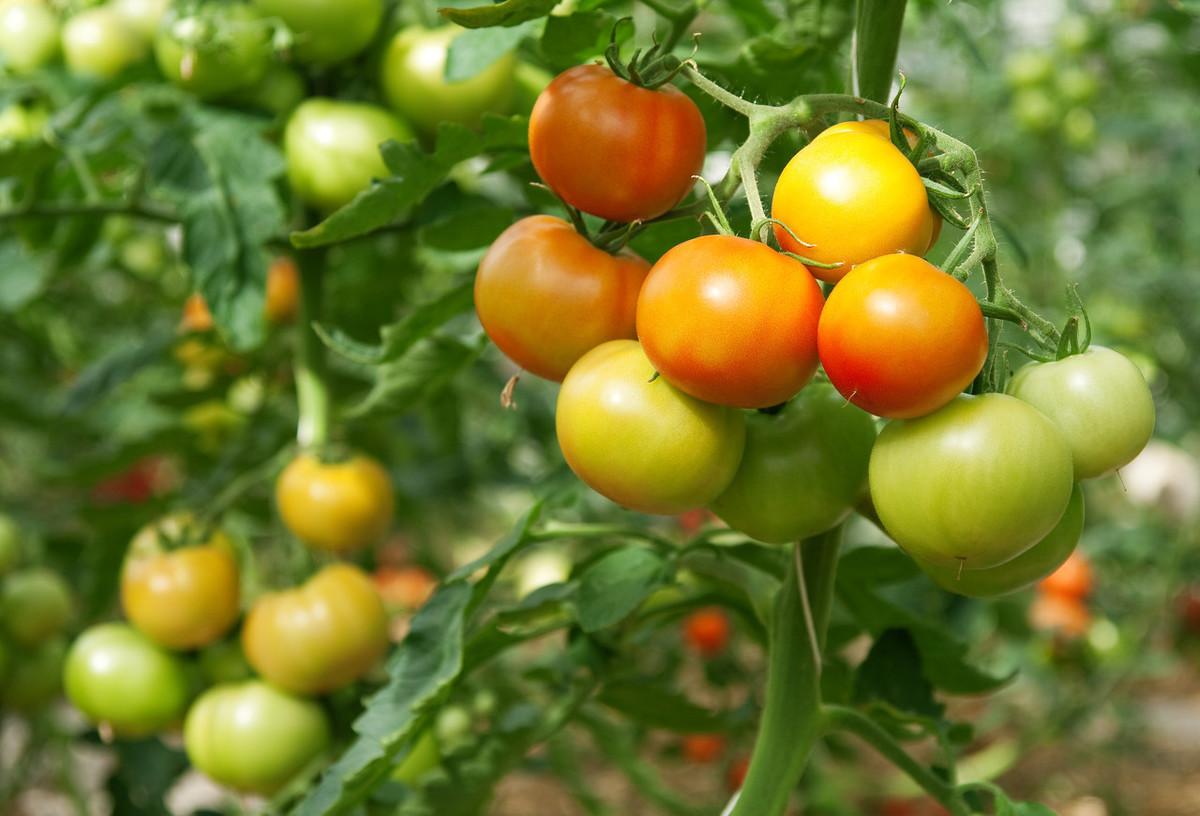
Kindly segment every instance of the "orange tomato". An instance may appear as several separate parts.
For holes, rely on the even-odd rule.
[[[293,321],[298,310],[299,294],[299,272],[294,260],[286,256],[279,256],[273,260],[268,269],[264,309],[265,316],[269,322],[277,324]]]
[[[649,90],[622,79],[605,66],[590,64],[572,67],[555,78],[539,95],[530,117],[529,142],[532,163],[542,179],[566,203],[588,213],[616,221],[648,220],[668,211],[690,191],[703,163],[706,150],[705,120],[693,101],[672,85]]]
[[[1055,571],[1038,583],[1038,587],[1041,592],[1071,599],[1084,600],[1089,597],[1093,589],[1094,578],[1092,569],[1087,559],[1080,550],[1076,549],[1066,561]]]
[[[1043,592],[1039,592],[1029,609],[1029,623],[1036,630],[1054,632],[1069,638],[1081,637],[1086,633],[1091,623],[1091,615],[1086,605],[1079,598]]]
[[[685,618],[683,624],[684,643],[693,651],[705,658],[713,657],[725,650],[729,640],[730,624],[728,617],[724,611],[715,606],[695,611]]]
[[[209,331],[214,328],[214,320],[205,300],[199,292],[195,292],[189,296],[185,302],[180,323],[180,330],[186,333],[199,333]]]
[[[883,256],[858,266],[833,290],[820,317],[819,348],[821,361],[831,382],[850,402],[871,413],[888,418],[913,418],[927,414],[946,404],[967,387],[982,368],[987,352],[987,336],[984,318],[975,297],[965,285],[915,255],[895,254]]]
[[[276,482],[276,501],[281,518],[295,536],[314,549],[342,553],[358,550],[380,539],[391,525],[394,509],[394,499],[389,474],[375,459],[362,455],[355,455],[343,461],[327,462],[310,452],[302,452],[285,467]]]
[[[476,313],[488,336],[507,356],[524,369],[549,380],[561,381],[577,359],[595,346],[612,339],[634,339],[637,298],[650,265],[627,249],[613,256],[593,246],[566,221],[547,215],[534,215],[516,222],[497,238],[480,263],[474,287]]]
[[[647,356],[666,381],[700,400],[744,408],[777,406],[796,394],[811,378],[817,367],[816,330],[824,299],[819,287],[803,265],[758,242],[736,237],[715,235],[692,239],[671,249],[651,269],[638,300],[637,331]]]
[[[896,251],[922,255],[929,247],[934,226],[924,185],[914,166],[895,146],[866,127],[855,131],[823,134],[798,152],[782,171],[772,199],[772,216],[787,226],[801,241],[795,239],[784,228],[776,224],[776,236],[782,248],[820,262],[843,264],[834,269],[811,268],[814,275],[825,281],[839,281],[855,265]]]
[[[429,571],[421,567],[413,565],[400,567],[384,566],[377,568],[373,577],[377,589],[387,605],[405,611],[414,611],[422,606],[435,591],[438,581]]]
[[[725,738],[720,734],[689,734],[684,736],[681,742],[681,748],[683,755],[688,761],[699,764],[706,764],[714,762],[724,752]]]

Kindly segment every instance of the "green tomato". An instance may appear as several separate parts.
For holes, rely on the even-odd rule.
[[[416,787],[417,783],[428,773],[439,765],[441,761],[441,752],[436,738],[432,729],[426,729],[417,739],[403,759],[393,770],[392,779],[401,782],[410,787]]]
[[[28,106],[20,103],[12,104],[0,111],[0,143],[13,142],[19,143],[39,140],[49,120],[49,115],[44,107],[37,105]]]
[[[982,569],[1012,560],[1047,535],[1059,522],[1067,506],[1074,482],[1070,448],[1059,429],[1042,413],[1018,399],[999,393],[979,396],[962,395],[938,411],[916,419],[890,422],[882,431],[872,452],[869,468],[870,493],[877,513],[888,534],[917,560],[942,566]]]
[[[384,0],[254,0],[255,5],[267,16],[278,18],[286,24],[295,37],[294,54],[299,61],[324,65],[335,63],[359,53],[370,43],[379,29],[383,19]]]
[[[111,0],[110,5],[125,22],[147,42],[154,40],[170,4],[170,0]]]
[[[468,709],[460,705],[450,705],[441,709],[436,717],[433,731],[437,745],[452,753],[474,742],[473,719]]]
[[[835,526],[847,517],[866,491],[868,462],[876,434],[874,419],[849,403],[827,382],[809,385],[777,415],[758,413],[748,416],[744,456],[731,485],[711,504],[711,509],[730,526],[758,540],[770,543],[783,543],[813,536]]]
[[[147,43],[111,6],[97,6],[80,12],[68,20],[62,30],[62,48],[67,66],[77,75],[99,79],[110,79],[146,56]]]
[[[73,601],[70,588],[61,577],[52,571],[42,568],[28,568],[9,575],[5,580],[0,595],[0,604],[6,629],[14,641],[25,646],[31,646],[62,633],[72,617]]]
[[[1143,449],[1153,433],[1155,422],[1155,408],[1152,395],[1139,369],[1128,358],[1108,348],[1092,345],[1085,352],[1050,363],[1032,363],[1020,369],[1008,384],[1007,392],[1038,409],[1058,426],[1070,446],[1077,479],[1093,478],[1110,472],[1128,463]]]
[[[11,653],[9,658],[10,664],[0,689],[0,698],[6,707],[22,711],[30,711],[42,708],[57,698],[61,691],[64,658],[67,650],[66,639],[60,636],[46,641],[29,651]]]
[[[380,145],[387,140],[409,141],[414,137],[411,130],[387,110],[372,105],[312,97],[297,107],[288,121],[284,135],[284,150],[292,189],[301,200],[325,212],[333,211],[344,205],[369,186],[372,179],[386,176],[388,172],[380,153]]]
[[[184,713],[189,696],[189,679],[184,664],[176,657],[127,624],[109,623],[93,626],[81,634],[70,647],[64,670],[64,684],[69,700],[93,722],[106,725],[120,736],[137,737],[149,735],[176,723]]]
[[[189,710],[184,727],[184,741],[188,758],[195,767],[215,781],[236,790],[264,794],[273,793],[311,765],[328,749],[330,742],[330,725],[324,709],[314,701],[291,695],[259,680],[214,686],[198,698]]]
[[[918,562],[924,571],[940,586],[948,591],[970,597],[985,598],[1003,595],[1028,587],[1048,576],[1066,561],[1078,544],[1084,523],[1084,503],[1082,491],[1077,483],[1073,490],[1067,508],[1059,522],[1046,536],[1032,547],[1008,562],[986,569],[959,569],[954,566],[935,565]]]
[[[1022,88],[1035,86],[1048,82],[1054,73],[1054,64],[1050,57],[1040,50],[1018,51],[1010,57],[1005,65],[1005,76],[1012,87]]]
[[[281,116],[289,113],[304,100],[307,90],[303,77],[293,69],[280,65],[272,65],[259,81],[234,93],[230,98],[232,102],[250,108]]]
[[[1069,14],[1059,22],[1055,35],[1056,42],[1065,50],[1071,53],[1082,53],[1093,40],[1096,34],[1093,24],[1086,16],[1079,14]]]
[[[382,62],[381,85],[390,105],[423,132],[434,132],[441,121],[453,122],[472,127],[477,126],[484,112],[502,113],[507,110],[514,93],[515,56],[509,51],[474,76],[461,81],[448,82],[444,76],[449,45],[463,30],[451,26],[432,30],[416,27],[400,31],[391,41]]]
[[[1087,148],[1094,144],[1097,132],[1097,126],[1093,114],[1085,108],[1071,108],[1064,117],[1061,126],[1062,137],[1070,146],[1077,148]]]
[[[271,58],[270,31],[268,25],[248,6],[237,4],[212,6],[210,12],[181,18],[174,10],[168,13],[154,43],[156,60],[164,76],[171,82],[193,93],[201,99],[214,99],[259,82],[266,73]]]
[[[701,401],[676,389],[662,377],[654,377],[654,368],[636,340],[614,340],[599,345],[580,358],[569,371],[559,391],[556,409],[556,435],[567,463],[582,480],[599,493],[628,508],[646,513],[675,514],[711,503],[732,482],[744,449],[745,423],[742,411]]]
[[[15,567],[21,560],[23,535],[21,528],[13,518],[0,512],[0,576],[5,575]]]
[[[1044,133],[1055,127],[1059,121],[1059,112],[1056,102],[1049,93],[1039,88],[1027,88],[1017,92],[1012,101],[1012,115],[1020,126],[1026,130],[1035,133]]]
[[[1075,104],[1084,104],[1091,101],[1099,91],[1099,84],[1092,72],[1080,67],[1068,67],[1059,72],[1056,77],[1056,86],[1060,94],[1065,101]]]
[[[200,670],[209,684],[233,683],[250,679],[254,673],[245,656],[238,637],[213,643],[201,650],[199,657]]]
[[[43,0],[5,0],[0,6],[0,59],[5,67],[17,74],[29,73],[51,62],[57,57],[59,50],[60,25],[57,15]]]

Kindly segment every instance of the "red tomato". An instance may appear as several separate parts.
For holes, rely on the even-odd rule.
[[[1200,634],[1200,588],[1193,586],[1185,590],[1179,600],[1179,614],[1185,628],[1193,634]]]
[[[611,339],[634,339],[638,295],[650,264],[627,250],[613,256],[593,246],[566,221],[547,215],[534,215],[516,222],[497,238],[481,261],[475,283],[475,307],[481,323],[493,342],[517,365],[543,378],[561,382],[574,362],[592,348]]]
[[[817,366],[817,326],[823,303],[821,289],[802,264],[760,243],[732,236],[702,236],[674,247],[655,264],[647,278],[638,301],[637,328],[644,350],[658,372],[674,386],[703,401],[746,408],[757,408],[778,405],[796,394],[810,380]]]
[[[719,608],[711,607],[692,612],[683,622],[684,641],[691,650],[705,658],[713,657],[725,650],[729,640],[730,630],[729,620],[725,612]]]
[[[558,76],[539,95],[530,118],[529,135],[530,153],[535,169],[550,188],[569,205],[606,219],[624,222],[650,219],[669,211],[693,187],[693,177],[700,172],[706,152],[706,128],[696,103],[670,84],[651,91],[620,78],[605,66],[591,64],[572,67]]]
[[[723,752],[725,745],[725,739],[723,735],[717,734],[689,734],[684,736],[681,742],[681,748],[683,756],[692,763],[705,764],[711,763],[718,759]]]
[[[857,267],[836,286],[821,315],[819,330],[820,359],[832,383],[850,402],[871,413],[888,418],[911,418],[926,415],[949,402],[966,388],[982,368],[987,354],[987,336],[984,318],[975,297],[965,285],[915,255],[895,254],[882,256]]]
[[[731,763],[727,771],[726,779],[728,788],[731,793],[740,790],[743,786],[749,768],[750,758],[744,755],[734,759]]]
[[[1085,600],[1092,592],[1094,579],[1092,569],[1087,559],[1080,550],[1076,549],[1068,559],[1054,572],[1039,582],[1038,587],[1042,593],[1055,595],[1068,599]]]
[[[135,462],[125,470],[101,481],[94,486],[91,493],[92,500],[101,503],[127,503],[138,504],[146,502],[160,491],[167,479],[167,463],[162,457],[148,456]]]
[[[1039,592],[1029,609],[1029,623],[1035,630],[1055,632],[1069,638],[1082,637],[1087,631],[1091,622],[1091,615],[1086,605],[1076,597]]]
[[[706,525],[712,522],[714,519],[712,512],[706,508],[694,508],[678,515],[677,522],[681,531],[686,535],[693,535]]]

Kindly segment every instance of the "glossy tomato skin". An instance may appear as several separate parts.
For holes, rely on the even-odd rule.
[[[727,614],[717,606],[696,610],[683,620],[684,642],[692,651],[706,658],[711,658],[723,652],[728,645],[730,634],[730,622]]]
[[[118,622],[93,626],[80,635],[71,646],[64,669],[64,685],[68,699],[93,722],[108,725],[118,735],[132,737],[146,736],[172,725],[183,715],[189,696],[189,682],[183,665],[179,659],[130,626]]]
[[[710,503],[731,482],[743,452],[745,425],[741,412],[698,400],[673,387],[664,377],[654,377],[655,370],[636,340],[615,340],[601,345],[584,355],[569,372],[559,393],[556,410],[557,437],[565,459],[575,473],[595,491],[632,510],[671,516]]]
[[[813,383],[776,414],[757,413],[748,417],[745,448],[739,470],[729,486],[710,507],[728,525],[759,541],[779,544],[792,542],[824,532],[846,519],[867,490],[867,467],[876,434],[875,424],[870,416],[845,402],[828,383]]]
[[[173,549],[164,549],[164,541],[188,536],[195,523],[188,515],[176,514],[144,528],[132,539],[122,570],[120,592],[123,611],[130,622],[159,645],[176,650],[189,650],[204,646],[223,636],[237,620],[240,610],[239,572],[232,543],[222,531],[216,529],[205,540]]]
[[[6,577],[0,590],[0,610],[6,633],[19,645],[32,646],[60,634],[66,627],[73,615],[74,603],[70,588],[56,572],[40,567],[28,567]]]
[[[383,0],[253,0],[256,7],[267,17],[280,18],[295,36],[294,55],[301,62],[326,65],[341,61],[364,50],[378,31],[383,20],[384,6]]]
[[[7,708],[30,713],[42,708],[55,700],[62,691],[63,666],[67,649],[66,639],[61,636],[55,636],[30,649],[9,651],[7,671],[0,673],[0,702]]]
[[[820,317],[819,340],[820,359],[831,382],[846,399],[870,413],[889,418],[911,418],[926,415],[952,400],[972,382],[985,363],[988,347],[986,324],[973,293],[962,283],[914,255],[892,254],[873,259],[853,269],[833,290]]]
[[[776,235],[782,248],[820,262],[843,264],[833,269],[812,268],[812,273],[821,280],[836,281],[845,276],[853,266],[883,255],[899,252],[921,255],[929,248],[933,225],[924,184],[910,161],[889,141],[867,132],[846,132],[820,136],[796,154],[781,173],[772,198],[772,216],[787,226],[799,239],[813,246],[803,245],[777,224]]]
[[[591,64],[572,67],[555,78],[538,97],[531,115],[529,130],[530,152],[535,169],[550,188],[571,206],[606,219],[624,222],[651,219],[666,212],[687,195],[703,165],[706,149],[706,128],[698,108],[687,96],[669,84],[650,91],[620,78],[605,66]]]
[[[1059,569],[1075,552],[1084,525],[1084,499],[1080,488],[1077,484],[1073,489],[1070,501],[1063,516],[1053,530],[1032,547],[1008,562],[990,568],[975,570],[959,569],[955,566],[932,565],[919,562],[923,570],[943,589],[969,597],[986,598],[1008,594],[1031,586]]]
[[[1110,349],[1093,345],[1082,353],[1049,363],[1032,363],[1019,370],[1010,381],[1006,391],[1046,414],[1062,431],[1071,447],[1078,480],[1102,476],[1132,461],[1148,442],[1156,425],[1154,400],[1141,372],[1128,358]]]
[[[240,4],[218,6],[218,13],[184,16],[175,10],[169,10],[154,41],[155,57],[160,70],[169,81],[203,99],[219,98],[256,83],[265,75],[271,58],[270,27],[251,7]],[[191,46],[181,38],[188,30],[202,26],[211,28],[212,36]]]
[[[524,369],[548,380],[561,381],[575,362],[588,351],[607,340],[634,338],[638,294],[651,266],[627,249],[614,256],[593,246],[566,221],[547,215],[535,215],[517,221],[496,239],[480,263],[474,286],[476,312],[488,336],[509,358]]]
[[[1075,552],[1052,572],[1041,580],[1038,586],[1040,592],[1081,600],[1087,599],[1091,594],[1094,582],[1093,572],[1090,564],[1082,552]]]
[[[329,748],[332,730],[324,709],[316,702],[291,695],[259,680],[213,686],[197,699],[188,712],[184,727],[184,740],[188,758],[195,767],[213,780],[235,790],[270,795],[308,767]]]
[[[360,454],[339,462],[324,462],[312,453],[302,452],[285,467],[276,483],[276,501],[279,512],[286,526],[302,541],[314,549],[337,553],[352,552],[375,542],[384,535],[391,523],[394,510],[394,499],[389,474],[378,461]]]
[[[247,616],[242,629],[242,644],[246,657],[259,675],[277,687],[296,694],[309,695],[323,694],[348,685],[374,667],[388,647],[388,621],[382,600],[366,574],[356,567],[345,564],[334,564],[324,568],[301,586],[291,590],[267,594],[258,599]]]
[[[637,302],[637,333],[648,358],[665,379],[682,391],[707,402],[745,408],[776,406],[795,395],[811,378],[817,367],[817,327],[824,299],[819,286],[803,265],[756,241],[730,236],[712,235],[692,239],[669,250],[651,269]]]
[[[443,77],[450,43],[464,30],[454,25],[431,30],[420,27],[412,27],[397,33],[390,43],[384,56],[381,71],[381,85],[390,106],[424,133],[433,133],[442,121],[477,127],[484,113],[503,113],[509,108],[515,89],[514,72],[517,59],[512,52],[505,53],[477,74],[465,80],[449,82]]]
[[[386,110],[373,105],[313,97],[299,105],[289,119],[284,132],[284,149],[291,186],[300,199],[319,210],[330,212],[344,205],[369,186],[372,179],[386,176],[388,172],[380,153],[380,145],[387,140],[408,141],[414,137],[410,128]]]
[[[146,41],[110,6],[97,6],[80,12],[67,20],[62,29],[62,49],[66,64],[74,74],[100,79],[111,79],[126,68],[144,58],[148,49]]]
[[[889,535],[916,559],[941,566],[982,570],[1016,558],[1050,533],[1065,512],[1074,485],[1070,451],[1059,430],[1044,415],[1018,399],[997,393],[979,396],[962,395],[938,411],[918,419],[888,423],[872,450],[869,468],[870,493],[878,516]]]
[[[0,53],[8,70],[18,74],[29,73],[53,61],[59,53],[59,21],[52,8],[42,0],[8,0],[0,4]]]

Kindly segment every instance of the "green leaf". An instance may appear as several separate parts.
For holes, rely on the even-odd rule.
[[[666,581],[669,571],[663,558],[654,551],[641,547],[632,546],[614,551],[595,562],[580,575],[576,604],[579,622],[585,632],[595,632],[619,622],[634,611],[651,593]]]
[[[174,329],[166,326],[159,326],[135,346],[123,347],[89,365],[72,384],[65,394],[62,409],[66,414],[76,414],[93,405],[115,388],[128,381],[140,370],[161,359],[175,339]]]
[[[866,658],[859,667],[856,676],[854,699],[858,702],[882,701],[901,710],[935,718],[942,716],[943,708],[934,698],[932,686],[923,674],[921,656],[910,633],[901,629],[889,629],[877,638]]]
[[[434,336],[420,341],[401,357],[380,365],[376,372],[376,381],[372,389],[362,401],[347,412],[348,417],[357,418],[380,413],[401,413],[411,409],[441,390],[464,369],[473,363],[485,347],[483,340],[471,345],[449,337]]]
[[[438,13],[450,21],[469,29],[499,26],[514,26],[524,22],[548,15],[557,4],[557,0],[504,0],[498,3],[467,8],[441,8]]]
[[[675,691],[648,681],[628,681],[609,682],[601,691],[596,699],[642,725],[654,728],[661,728],[680,733],[712,733],[725,730],[728,724],[722,715],[697,705]]]
[[[537,35],[544,24],[541,20],[532,19],[511,27],[483,28],[468,29],[453,39],[448,48],[443,78],[448,82],[461,82],[476,76],[507,54],[511,53],[524,37]]]
[[[15,235],[0,237],[0,270],[4,270],[0,277],[0,312],[13,313],[37,296],[42,290],[48,278],[48,267],[41,258],[29,251],[21,240]]]
[[[421,227],[417,238],[424,247],[443,251],[456,252],[478,249],[488,246],[506,229],[513,223],[514,215],[510,208],[486,204],[470,204],[454,211],[447,217]]]
[[[563,16],[555,15],[547,18],[540,42],[540,47],[547,60],[554,65],[563,67],[578,64],[604,52],[611,40],[616,17],[604,11],[586,11]],[[622,26],[617,30],[618,44],[628,40],[632,33],[632,26]]]

